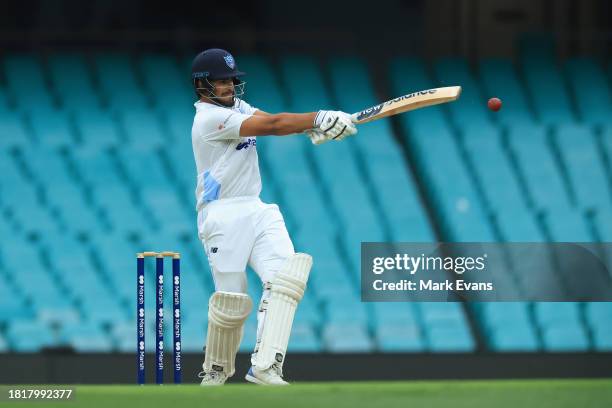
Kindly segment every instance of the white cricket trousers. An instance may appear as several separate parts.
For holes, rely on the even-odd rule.
[[[198,213],[198,231],[210,264],[216,290],[233,292],[246,293],[246,264],[252,267],[263,282],[269,282],[280,268],[285,259],[295,251],[289,236],[282,216],[277,205],[263,203],[258,197],[238,197],[213,201]]]
[[[207,255],[216,290],[241,293],[247,293],[246,265],[251,266],[263,283],[270,282],[288,257],[296,252],[287,231],[284,220],[277,205],[264,203],[257,197],[237,197],[217,200],[210,203],[198,213],[198,231]],[[257,341],[259,342],[265,319],[265,313],[269,291],[264,287],[257,315],[258,324]]]

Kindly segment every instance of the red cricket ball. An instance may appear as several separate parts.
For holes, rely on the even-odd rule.
[[[489,109],[495,112],[499,111],[501,109],[502,103],[500,99],[495,97],[489,99],[487,104]]]

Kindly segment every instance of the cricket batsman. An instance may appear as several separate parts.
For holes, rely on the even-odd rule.
[[[286,385],[282,372],[295,311],[304,294],[312,263],[311,255],[296,253],[277,205],[260,201],[261,182],[256,145],[258,136],[282,136],[306,133],[315,145],[332,140],[338,141],[357,132],[349,114],[338,111],[321,110],[317,112],[269,114],[250,105],[242,99],[245,83],[232,55],[223,49],[208,49],[197,55],[192,63],[192,80],[198,100],[195,104],[196,111],[192,131],[192,144],[197,170],[197,185],[196,189],[198,233],[208,258],[216,290],[209,300],[208,325],[201,385],[222,385],[235,373],[235,358],[243,335],[243,325],[252,309],[252,301],[247,294],[247,282],[245,269],[248,263],[261,279],[263,290],[257,313],[258,326],[256,343],[246,380],[260,385]]]

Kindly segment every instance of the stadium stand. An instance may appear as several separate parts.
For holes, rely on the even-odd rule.
[[[461,83],[464,88],[461,104],[426,109],[397,117],[397,128],[388,121],[377,121],[363,126],[358,137],[313,148],[305,137],[257,140],[264,185],[263,200],[279,203],[297,250],[311,253],[316,260],[306,296],[298,311],[289,350],[341,352],[472,352],[480,346],[493,351],[612,351],[612,306],[608,303],[405,303],[361,303],[359,296],[359,253],[361,241],[601,241],[612,241],[612,102],[609,73],[595,60],[577,57],[559,65],[549,41],[525,41],[517,65],[506,59],[484,59],[474,67],[458,57],[427,62],[418,58],[396,57],[388,65],[388,83],[373,77],[365,60],[349,57],[321,60],[307,55],[237,56],[241,69],[248,73],[247,100],[260,109],[272,112],[337,108],[351,112],[378,103],[382,87],[388,95],[402,95],[407,90]],[[214,288],[196,230],[193,192],[195,176],[190,140],[194,96],[187,76],[187,57],[156,53],[49,54],[6,54],[0,62],[0,224],[0,251],[0,351],[30,352],[66,344],[81,352],[132,351],[134,336],[134,254],[144,248],[171,248],[184,254],[182,270],[188,285],[183,285],[183,351],[201,351],[205,335],[207,301]],[[494,91],[509,107],[493,117],[480,102]],[[252,350],[256,323],[254,312],[247,322],[242,352]],[[248,292],[257,300],[262,290],[251,272]],[[153,300],[153,280],[148,278],[147,291]],[[154,276],[148,264],[147,277]]]

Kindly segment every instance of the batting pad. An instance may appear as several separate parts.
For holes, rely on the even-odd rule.
[[[205,372],[216,371],[224,371],[229,377],[235,373],[235,359],[242,337],[244,323],[252,309],[252,302],[249,296],[245,294],[219,291],[214,293],[209,300],[208,325],[204,364],[203,368]]]
[[[260,345],[254,361],[257,369],[264,370],[276,363],[282,364],[286,351],[297,305],[303,297],[312,264],[312,256],[302,253],[297,253],[289,256],[279,271],[272,280],[270,293]]]

